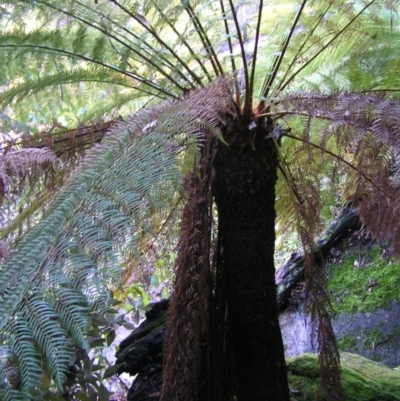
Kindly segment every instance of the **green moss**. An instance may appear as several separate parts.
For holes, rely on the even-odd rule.
[[[347,401],[391,401],[400,400],[400,372],[391,369],[385,366],[354,354],[343,352],[341,355],[342,377],[342,384]],[[316,392],[319,384],[318,363],[317,356],[312,354],[306,354],[293,358],[287,359],[289,384],[292,391],[292,401],[314,401],[316,398]]]
[[[370,312],[386,306],[391,300],[400,298],[400,261],[394,259],[390,257],[382,257],[380,248],[376,247],[371,250],[353,251],[353,255],[351,255],[351,250],[347,252],[339,263],[330,266],[328,286],[332,298],[334,311],[337,313],[344,312],[350,313],[361,312]]]
[[[288,358],[287,363],[288,369],[291,373],[295,375],[300,376],[311,379],[315,379],[319,377],[319,372],[318,363],[316,363],[316,357],[314,354],[310,354],[306,353],[298,357],[292,358]]]

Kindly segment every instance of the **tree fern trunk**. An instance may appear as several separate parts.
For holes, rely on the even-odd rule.
[[[220,301],[218,305],[219,309],[226,307],[227,312],[219,315],[227,319],[224,343],[231,345],[233,379],[231,382],[238,401],[259,401],[263,400],[286,401],[290,400],[287,380],[282,339],[278,319],[276,296],[274,261],[275,221],[275,185],[277,178],[277,160],[274,147],[271,139],[265,139],[267,132],[266,127],[258,127],[250,132],[249,127],[250,122],[236,121],[226,129],[224,136],[229,146],[220,143],[215,165],[217,176],[214,185],[214,194],[218,209],[220,248],[221,254],[216,273],[221,279],[217,286]],[[233,399],[232,391],[228,391],[231,395],[229,399]]]

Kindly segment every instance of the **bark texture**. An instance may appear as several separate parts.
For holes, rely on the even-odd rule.
[[[216,289],[217,313],[226,318],[226,325],[223,329],[225,346],[231,357],[231,372],[238,401],[259,401],[263,400],[286,401],[290,399],[288,386],[283,344],[278,319],[276,295],[274,260],[275,224],[275,186],[277,178],[277,158],[272,140],[266,138],[268,131],[266,126],[255,126],[249,121],[235,121],[232,125],[227,127],[224,137],[229,146],[220,143],[215,161],[216,179],[213,188],[218,211],[218,227],[220,258],[217,264],[217,285]]]

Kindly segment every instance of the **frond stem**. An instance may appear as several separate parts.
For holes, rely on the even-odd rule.
[[[217,76],[225,74],[210,40],[209,39],[202,25],[195,12],[191,6],[188,1],[185,8],[189,16],[192,20],[199,37],[208,55],[213,67],[214,71]]]
[[[40,195],[37,195],[30,205],[23,210],[14,221],[10,222],[10,224],[5,227],[0,229],[0,239],[5,240],[9,234],[17,229],[17,227],[30,217],[32,217],[32,214],[43,206],[46,202],[50,200],[55,194],[49,192],[48,193],[44,193]],[[18,239],[13,242],[17,244]]]
[[[178,206],[181,202],[183,198],[180,196],[175,203],[175,204],[165,220],[156,234],[154,239],[152,243],[153,244],[155,240],[156,240],[175,212]],[[151,247],[150,245],[149,249]]]
[[[230,58],[231,62],[235,88],[236,102],[237,106],[241,105],[240,104],[240,92],[236,71],[237,71],[235,62],[233,54],[233,48],[230,34],[228,22],[227,21],[225,8],[223,2],[223,0],[220,0],[220,6],[224,22],[225,30],[227,38],[230,54]]]
[[[376,1],[372,0],[359,11],[341,30],[335,35],[333,37],[329,42],[318,51],[313,56],[288,78],[288,80],[281,86],[280,90],[281,90],[285,89],[290,82],[305,68],[323,52],[339,37],[340,37],[343,32],[368,8]]]
[[[242,36],[235,8],[232,0],[229,0],[229,2],[234,22],[235,25],[240,47],[243,66],[244,75],[245,81],[245,94],[244,111],[244,115],[247,116],[250,114],[251,105],[249,105],[249,89],[250,91],[249,81],[247,59]]]
[[[271,70],[267,81],[264,87],[264,91],[261,96],[265,99],[268,97],[270,90],[278,72],[286,52],[292,36],[305,6],[308,0],[303,0],[301,5],[297,13],[288,35],[286,37],[283,43],[281,52],[275,56]],[[258,108],[261,112],[265,105],[265,100],[263,100],[259,104]]]
[[[255,40],[252,62],[250,77],[249,98],[249,105],[250,109],[252,107],[253,97],[253,92],[255,75],[255,71],[257,58],[258,44],[260,31],[262,14],[263,6],[263,0],[260,0],[258,11],[258,17],[256,29]]]
[[[185,69],[192,77],[198,85],[202,87],[204,86],[201,80],[189,67],[186,62],[182,60],[176,52],[164,41],[160,37],[155,31],[154,28],[150,27],[139,18],[138,16],[131,12],[125,7],[119,3],[115,0],[109,0],[114,4],[126,13],[137,22],[153,36],[159,44],[168,50],[171,54]],[[189,82],[183,73],[179,74],[187,80],[193,90],[195,86],[190,81]]]

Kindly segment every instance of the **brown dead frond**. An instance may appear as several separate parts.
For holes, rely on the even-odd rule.
[[[329,296],[327,292],[324,272],[321,266],[324,261],[314,258],[314,246],[321,227],[321,197],[318,178],[315,170],[318,163],[318,155],[314,148],[300,154],[309,159],[307,162],[294,163],[293,167],[289,168],[278,146],[276,146],[279,157],[280,167],[289,189],[287,199],[282,201],[288,203],[284,214],[294,220],[293,224],[297,230],[304,252],[306,293],[305,298],[305,309],[311,318],[312,338],[317,339],[321,381],[319,389],[319,399],[334,400],[343,399],[343,391],[340,382],[340,360],[336,340],[330,320],[332,315],[332,310]],[[304,146],[308,146],[306,142]]]
[[[164,372],[162,400],[167,401],[192,401],[198,399],[201,390],[200,375],[208,367],[204,366],[208,331],[208,316],[210,292],[210,269],[209,265],[210,251],[211,216],[211,185],[215,175],[212,164],[216,151],[216,138],[209,134],[202,148],[202,160],[199,174],[192,172],[185,179],[184,186],[187,197],[187,203],[183,211],[179,254],[176,264],[176,278],[169,310],[169,318],[167,326],[167,337],[164,355]]]
[[[13,150],[6,153],[2,156],[4,169],[9,171],[11,175],[17,175],[21,177],[25,176],[28,172],[30,168],[48,163],[52,163],[57,159],[53,152],[49,149],[41,149],[29,148],[27,149]]]
[[[10,186],[20,187],[20,183],[28,176],[32,175],[32,170],[37,167],[41,166],[42,167],[49,166],[57,160],[57,159],[53,152],[49,149],[43,149],[29,148],[27,149],[11,150],[0,155],[0,201],[10,190]]]
[[[5,258],[9,255],[10,251],[10,247],[8,243],[6,241],[0,240],[0,262],[4,261]]]
[[[326,126],[325,135],[336,135],[340,144],[349,146],[368,133],[373,133],[379,142],[388,144],[398,150],[400,146],[400,103],[389,98],[387,93],[376,94],[358,93],[342,93],[332,95],[314,94],[290,95],[280,99],[276,112],[270,113],[278,116],[291,115],[302,115],[316,119],[328,120],[330,124]]]
[[[2,146],[2,150],[7,152],[17,147],[43,149],[51,149],[57,157],[67,159],[81,155],[96,143],[100,143],[103,138],[111,127],[118,120],[114,120],[90,125],[80,126],[74,129],[65,130],[58,127],[54,127],[47,129],[37,134],[25,134],[14,141],[8,141]]]
[[[320,128],[320,150],[326,146],[334,138],[334,152],[329,152],[333,158],[336,154],[337,165],[342,164],[341,169],[345,169],[347,178],[341,180],[340,196],[343,201],[348,203],[359,212],[360,220],[375,237],[383,239],[392,244],[395,254],[400,254],[400,236],[397,225],[400,200],[400,183],[398,179],[400,150],[400,102],[390,97],[389,93],[372,93],[342,93],[330,95],[316,94],[307,94],[288,96],[284,97],[276,107],[275,115],[281,117],[285,116],[298,115],[321,121]]]
[[[329,295],[326,289],[326,280],[324,272],[321,266],[321,261],[317,262],[313,254],[309,251],[305,257],[305,272],[306,288],[305,309],[311,319],[311,336],[313,341],[316,339],[320,372],[320,383],[317,396],[317,400],[338,401],[344,399],[343,391],[340,380],[340,357],[336,337],[331,323],[331,319],[333,314]],[[307,234],[303,233],[303,237],[307,240]]]

